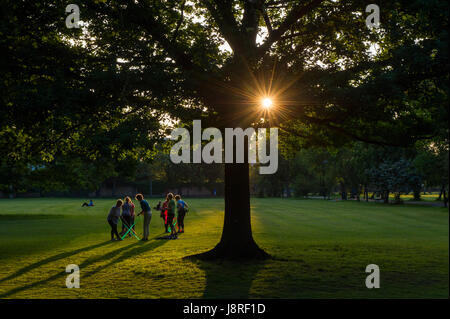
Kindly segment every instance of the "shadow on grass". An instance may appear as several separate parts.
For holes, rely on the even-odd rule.
[[[7,221],[26,220],[47,219],[66,218],[67,216],[59,214],[52,214],[54,215],[48,214],[2,214],[4,215],[0,215],[0,221]]]
[[[257,275],[266,265],[267,261],[256,260],[244,261],[205,261],[190,259],[190,261],[197,265],[200,269],[204,271],[206,276],[206,286],[202,298],[212,298],[216,299],[225,298],[249,298],[249,295],[252,284]]]
[[[81,275],[82,278],[91,276],[100,271],[114,264],[148,251],[155,249],[165,243],[166,241],[155,240],[157,241],[145,242],[140,241],[130,245],[120,248],[94,258],[89,258],[80,264],[79,265],[80,271],[87,266],[100,262],[112,259],[110,262],[105,265],[100,266],[86,274]],[[50,277],[19,287],[14,288],[4,293],[0,294],[0,298],[4,298],[25,290],[33,288],[37,286],[45,284],[64,276],[69,275],[63,270]],[[111,242],[109,241],[103,243],[87,247],[83,249],[86,250],[93,249],[93,246],[99,247]],[[69,252],[67,256],[74,255],[84,248],[72,252]],[[51,258],[45,260],[34,264],[44,264],[51,261],[45,261]],[[121,253],[125,253],[118,257],[114,258],[116,256]],[[25,267],[30,270],[32,265]],[[54,260],[60,259],[65,257],[61,257]]]
[[[84,252],[98,248],[106,245],[110,243],[110,241],[106,241],[98,244],[88,246],[68,252],[61,253],[47,258],[29,265],[18,270],[14,273],[4,278],[0,279],[0,283],[5,282],[3,281],[11,280],[32,270],[36,268],[47,264],[62,259]]]
[[[100,271],[105,269],[115,264],[123,261],[131,257],[134,257],[138,255],[157,248],[168,242],[164,240],[156,240],[146,243],[141,241],[129,246],[135,247],[135,248],[125,252],[117,258],[113,259],[108,263],[104,265],[99,266],[93,270],[83,275],[83,278],[89,277]]]

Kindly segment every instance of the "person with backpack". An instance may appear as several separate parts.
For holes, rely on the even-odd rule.
[[[175,198],[176,202],[177,200],[178,218],[178,223],[177,221],[178,227],[178,233],[184,233],[184,219],[186,214],[189,207],[187,203],[186,202],[182,200],[180,195],[176,195]]]

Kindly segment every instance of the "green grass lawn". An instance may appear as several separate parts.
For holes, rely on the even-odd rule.
[[[201,262],[183,258],[212,248],[220,240],[223,218],[223,199],[188,199],[191,209],[186,218],[186,233],[176,240],[157,240],[153,238],[163,235],[163,223],[155,212],[150,226],[151,240],[142,243],[131,237],[121,242],[110,242],[106,216],[114,200],[95,200],[96,207],[81,208],[81,199],[2,199],[0,203],[0,298],[412,298],[449,298],[449,211],[445,208],[405,205],[389,205],[350,201],[297,200],[285,199],[252,199],[252,220],[254,237],[258,244],[275,258],[262,262]],[[381,289],[367,289],[365,285],[365,267],[369,264],[378,264],[381,272]],[[81,289],[69,289],[65,287],[66,274],[65,269],[68,264],[76,264],[80,266]],[[142,234],[142,220],[138,220],[138,233]],[[156,200],[150,200],[151,205],[155,206]]]

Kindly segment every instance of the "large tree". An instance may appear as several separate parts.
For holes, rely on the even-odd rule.
[[[84,27],[80,29],[65,29],[62,1],[29,4],[19,3],[28,14],[20,14],[24,20],[36,18],[58,38],[56,49],[67,50],[74,56],[76,67],[71,66],[71,55],[59,54],[55,62],[60,70],[72,70],[63,77],[72,79],[69,87],[84,94],[69,105],[89,106],[89,113],[107,126],[109,120],[131,116],[167,115],[185,122],[201,117],[204,127],[211,125],[218,127],[280,126],[287,132],[317,144],[330,140],[356,139],[379,144],[404,145],[436,134],[437,122],[441,128],[448,118],[448,35],[448,1],[379,1],[381,12],[381,28],[369,29],[365,24],[368,1],[348,0],[268,1],[260,0],[204,0],[200,1],[158,0],[98,0],[83,2],[80,6]],[[221,241],[205,257],[268,257],[253,240],[250,220],[249,163],[225,165],[225,217]],[[272,97],[276,105],[268,112],[263,112],[258,102],[265,96]],[[52,101],[52,105],[65,104],[64,100]],[[73,109],[69,117],[77,118],[77,110]],[[14,74],[10,72],[8,81],[14,83]],[[5,100],[13,110],[15,101]],[[134,136],[142,141],[144,135]],[[50,51],[46,54],[52,56],[56,51]],[[32,13],[26,6],[34,7]]]

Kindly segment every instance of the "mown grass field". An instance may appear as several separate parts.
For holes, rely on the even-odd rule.
[[[449,210],[444,208],[407,205],[389,205],[350,201],[297,200],[285,199],[252,199],[252,221],[255,241],[275,258],[262,262],[233,263],[229,262],[201,262],[182,258],[213,248],[220,238],[223,219],[223,199],[186,199],[192,208],[186,218],[186,233],[176,240],[157,240],[153,238],[163,235],[163,223],[155,211],[150,226],[151,240],[142,243],[131,237],[121,242],[110,242],[106,216],[114,200],[95,200],[96,207],[81,208],[81,199],[2,199],[0,203],[0,298],[414,298],[449,298]],[[376,263],[381,269],[381,289],[367,289],[365,285],[365,266]],[[66,276],[65,269],[68,264],[76,264],[80,266],[81,289],[68,289],[65,285]],[[137,224],[138,233],[142,234],[142,219]],[[150,200],[153,208],[157,200]]]

